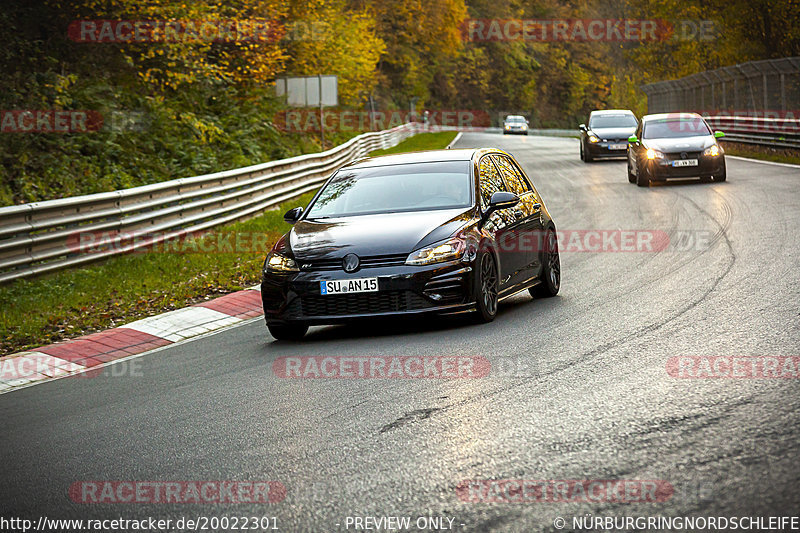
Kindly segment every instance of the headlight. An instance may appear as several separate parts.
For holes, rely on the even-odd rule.
[[[704,156],[709,156],[714,157],[719,155],[720,153],[719,147],[716,143],[706,149],[703,153]]]
[[[299,271],[296,262],[292,259],[275,252],[271,252],[267,257],[266,266],[267,271],[284,273],[289,272],[295,272]]]
[[[599,142],[599,138],[595,135],[593,134],[589,136],[588,139],[590,143],[595,143]]]
[[[664,157],[662,152],[659,151],[651,148],[648,148],[646,154],[647,159],[650,160],[656,159],[660,159]]]
[[[299,269],[295,261],[285,255],[286,249],[287,249],[286,242],[287,237],[284,234],[276,243],[266,258],[264,267],[266,271],[271,272],[283,273],[292,272],[298,272]]]
[[[420,266],[459,259],[465,250],[465,243],[460,239],[454,238],[442,243],[414,251],[408,256],[405,263],[408,265]]]

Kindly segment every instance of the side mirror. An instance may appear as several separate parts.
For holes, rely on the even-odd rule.
[[[580,124],[578,128],[579,128],[580,131],[587,131],[586,125],[584,124]]]
[[[715,138],[719,139],[720,138],[725,137],[725,133],[722,131],[715,131],[714,134]]]
[[[518,204],[520,200],[516,194],[505,191],[498,191],[493,194],[489,203],[489,210],[499,210],[511,208]]]
[[[638,143],[639,141],[636,135],[632,135],[628,138],[628,142],[631,143]]]
[[[479,227],[482,227],[485,222],[493,212],[510,208],[516,206],[520,200],[516,194],[506,191],[498,191],[493,194],[490,200],[488,207],[480,219]]]
[[[284,214],[284,221],[290,224],[295,224],[299,219],[302,215],[304,210],[303,207],[296,207],[291,209]]]

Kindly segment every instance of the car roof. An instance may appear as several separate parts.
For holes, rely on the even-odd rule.
[[[669,119],[694,118],[702,118],[702,116],[696,113],[686,112],[672,112],[670,113],[662,113],[646,115],[642,117],[642,121]]]
[[[488,153],[498,153],[508,155],[505,151],[495,148],[472,148],[468,149],[452,149],[421,151],[362,158],[345,165],[341,168],[347,168],[352,169],[405,164],[431,162],[458,161],[469,161],[478,156]]]
[[[589,115],[604,115],[608,114],[609,115],[628,114],[635,115],[631,110],[623,109],[607,109],[605,110],[593,110]]]

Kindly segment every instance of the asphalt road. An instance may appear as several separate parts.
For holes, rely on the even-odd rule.
[[[728,159],[728,183],[680,182],[643,189],[627,183],[624,162],[581,163],[576,139],[468,133],[457,147],[498,146],[513,153],[532,177],[560,230],[651,230],[667,232],[672,244],[660,252],[562,252],[562,291],[556,299],[532,300],[526,293],[507,300],[493,324],[475,326],[457,319],[313,328],[304,343],[273,342],[260,320],[144,356],[124,375],[60,380],[0,396],[2,431],[0,438],[0,515],[57,518],[273,515],[283,531],[345,531],[348,516],[383,516],[450,517],[455,531],[553,531],[555,517],[592,516],[800,516],[800,381],[793,379],[677,379],[667,374],[667,361],[674,356],[800,356],[800,169]],[[487,357],[498,372],[482,379],[426,380],[306,380],[276,378],[271,367],[276,357],[292,355],[478,355]],[[287,487],[286,499],[275,504],[76,504],[67,497],[68,486],[78,480],[278,480]],[[595,479],[664,480],[675,490],[666,501],[653,503],[581,502],[475,503],[460,500],[455,490],[460,481],[472,479],[590,480]]]

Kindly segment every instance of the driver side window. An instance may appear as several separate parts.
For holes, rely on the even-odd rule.
[[[480,180],[481,204],[484,209],[488,206],[492,195],[496,192],[508,190],[507,189],[497,168],[489,155],[485,155],[480,161],[479,167],[480,175]]]

